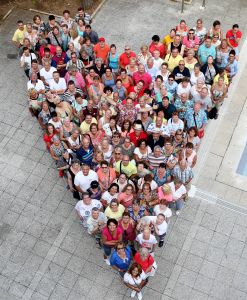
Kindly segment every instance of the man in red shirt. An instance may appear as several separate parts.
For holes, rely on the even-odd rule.
[[[119,60],[119,66],[124,69],[125,69],[128,64],[129,66],[131,56],[136,58],[136,54],[132,51],[131,50],[130,46],[126,45],[125,48],[125,52],[120,55]]]
[[[228,30],[226,34],[226,38],[229,46],[233,48],[234,49],[237,56],[239,55],[239,48],[238,50],[239,43],[242,37],[242,33],[239,29],[239,25],[238,24],[234,24],[232,27],[232,29]]]
[[[147,140],[147,134],[143,131],[142,126],[141,124],[137,124],[137,122],[134,126],[134,132],[133,132],[129,134],[130,140],[137,148],[138,146],[138,142],[143,139],[146,140]]]
[[[102,37],[99,38],[99,43],[97,43],[94,47],[95,58],[101,58],[103,61],[105,65],[107,63],[107,59],[110,49],[109,45],[105,43],[105,39]]]
[[[138,85],[137,84],[141,79],[144,83],[143,90],[148,89],[150,84],[152,83],[152,79],[150,74],[146,72],[145,73],[145,68],[143,64],[139,64],[138,69],[138,71],[134,72],[133,75],[132,80],[133,78],[134,85]]]
[[[156,50],[160,51],[160,57],[163,58],[164,58],[166,53],[166,49],[164,44],[160,42],[160,37],[158,35],[154,35],[152,38],[152,42],[149,47],[149,50],[152,55],[153,56],[154,56],[153,52]]]

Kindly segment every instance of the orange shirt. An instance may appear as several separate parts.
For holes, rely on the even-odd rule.
[[[95,45],[94,44],[94,49],[95,57],[98,58],[102,58],[103,62],[106,63],[106,62],[110,48],[108,44],[105,44],[103,48],[101,48],[99,43]]]
[[[103,173],[101,168],[99,168],[97,172],[99,182],[101,187],[104,191],[108,189],[111,184],[116,178],[116,174],[114,169],[113,168],[109,168],[109,172],[105,173]]]

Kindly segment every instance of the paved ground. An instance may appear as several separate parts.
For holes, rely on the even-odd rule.
[[[8,42],[13,31],[13,25],[20,16],[25,20],[29,20],[30,14],[24,11],[15,11],[0,29],[0,61],[1,65],[0,82],[0,136],[0,163],[1,167],[0,188],[0,299],[12,300],[17,299],[82,299],[129,299],[130,292],[121,284],[117,275],[104,264],[100,250],[96,248],[94,243],[82,229],[75,217],[73,209],[75,203],[70,194],[65,189],[63,181],[59,177],[51,158],[46,151],[41,137],[42,133],[35,119],[31,117],[27,110],[26,95],[26,80],[15,60],[8,60],[5,54],[13,52]],[[171,299],[186,300],[217,299],[230,300],[247,299],[247,216],[217,204],[212,204],[196,198],[190,200],[178,219],[173,219],[165,247],[157,252],[158,273],[144,290],[144,299]],[[149,39],[157,27],[157,33],[165,33],[181,18],[176,12],[179,7],[178,3],[171,3],[167,1],[155,1],[151,6],[149,1],[116,1],[112,0],[107,2],[95,19],[95,28],[111,42],[115,41],[122,47],[126,42],[138,45]],[[205,15],[207,24],[221,13],[228,28],[235,20],[236,15],[243,28],[247,7],[244,1],[235,1],[234,6],[229,11],[230,1],[225,1],[221,7],[212,3],[212,8],[202,13],[199,9],[199,1],[193,8],[186,6],[185,18],[192,21],[196,19],[196,14]]]

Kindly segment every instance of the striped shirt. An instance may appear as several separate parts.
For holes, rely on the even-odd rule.
[[[189,167],[188,166],[185,170],[181,170],[181,169],[179,165],[176,165],[173,170],[172,173],[175,178],[180,180],[183,184],[187,183],[192,179],[194,175],[192,169]]]
[[[157,168],[158,168],[160,163],[164,163],[166,161],[166,157],[164,155],[158,156],[160,157],[156,157],[152,154],[149,154],[148,156],[148,160],[151,166],[156,169]]]

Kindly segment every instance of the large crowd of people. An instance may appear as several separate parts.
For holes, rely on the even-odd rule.
[[[179,215],[188,196],[193,176],[193,169],[197,161],[197,152],[209,119],[217,119],[219,110],[227,95],[228,88],[238,71],[239,44],[242,34],[237,23],[224,34],[219,20],[214,21],[211,28],[206,29],[201,18],[189,27],[183,19],[163,37],[153,35],[149,44],[140,45],[140,53],[135,53],[127,42],[122,52],[115,44],[108,45],[104,37],[99,37],[93,27],[91,16],[81,8],[73,19],[66,9],[59,21],[51,14],[45,23],[38,14],[34,16],[32,22],[25,24],[20,20],[12,40],[19,52],[20,64],[27,76],[28,102],[31,115],[36,118],[44,132],[44,142],[56,164],[59,176],[63,177],[76,202],[75,209],[79,220],[102,250],[105,262],[118,272],[123,279],[124,284],[131,289],[131,297],[142,299],[142,288],[147,284],[149,276],[154,276],[157,266],[154,255],[156,246],[162,247],[173,214]]]

